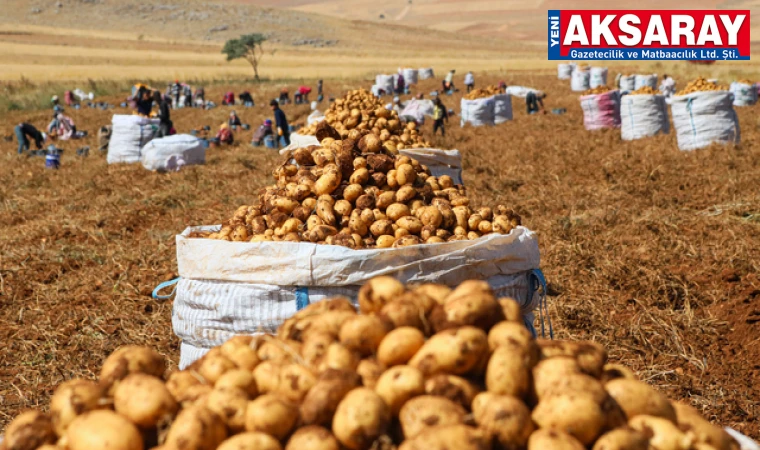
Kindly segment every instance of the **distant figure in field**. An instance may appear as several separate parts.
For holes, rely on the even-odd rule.
[[[193,105],[192,98],[193,100],[192,93],[192,89],[190,85],[185,84],[183,87],[182,96],[181,107],[192,107]]]
[[[453,78],[455,73],[455,70],[451,69],[447,74],[445,78],[442,82],[442,87],[444,92],[449,93],[453,92],[454,90]]]
[[[270,136],[274,137],[274,132],[272,128],[272,122],[270,119],[266,119],[262,125],[255,131],[252,140],[252,144],[255,146],[259,146],[263,145],[266,137]]]
[[[664,73],[662,81],[659,87],[660,92],[666,97],[670,97],[675,94],[676,89],[676,85],[675,81],[671,77]]]
[[[229,114],[228,124],[231,128],[235,129],[235,127],[241,126],[241,121],[239,117],[234,110]]]
[[[220,144],[226,144],[231,145],[234,141],[234,136],[228,124],[229,123],[223,123],[220,127],[219,131],[216,136],[216,138]]]
[[[18,143],[18,154],[22,154],[24,151],[28,151],[30,148],[30,139],[33,140],[36,146],[37,150],[41,150],[47,138],[46,134],[41,132],[32,125],[24,122],[22,122],[15,127],[14,130]]]
[[[403,74],[399,73],[398,75],[396,87],[396,93],[400,95],[405,93],[405,80]]]
[[[198,87],[195,92],[194,95],[194,102],[195,106],[200,106],[200,107],[204,106],[205,102],[205,91],[203,87]]]
[[[468,71],[465,76],[464,79],[464,83],[467,89],[467,93],[471,92],[474,88],[475,81],[474,80],[474,76],[472,72]]]
[[[222,105],[232,105],[236,104],[234,99],[235,97],[233,92],[229,90],[224,96],[222,101]]]
[[[323,94],[323,80],[320,79],[317,84],[317,92],[318,98],[317,96],[317,101],[320,102],[324,99]]]
[[[145,117],[149,117],[151,113],[153,105],[153,100],[150,93],[148,89],[141,87],[138,93],[136,102],[136,109],[138,114]]]
[[[448,111],[442,101],[439,95],[436,94],[434,97],[434,103],[433,114],[432,116],[434,121],[433,130],[434,136],[439,129],[440,129],[442,136],[445,136],[445,132],[444,121],[448,123]]]
[[[180,99],[182,92],[182,86],[178,80],[174,80],[176,81],[170,86],[170,94],[172,102],[172,107],[177,109],[180,105]]]
[[[159,124],[158,137],[165,137],[170,135],[173,127],[173,124],[170,117],[170,108],[169,99],[166,97],[161,95],[160,91],[156,90],[153,94],[153,100],[158,106],[158,112]]]
[[[249,91],[245,90],[247,91],[242,92],[238,97],[241,103],[246,107],[251,107],[255,106],[255,103],[253,98]]]
[[[502,80],[503,81],[500,81],[498,85],[501,93],[506,93],[507,86],[506,82]]]
[[[309,102],[308,97],[312,89],[306,86],[300,86],[296,91],[294,95],[294,104],[301,104]]]
[[[540,91],[536,92],[531,90],[526,96],[527,114],[533,114],[545,111],[544,108],[543,100],[546,96],[546,94]]]
[[[286,88],[282,88],[279,97],[279,105],[284,105],[289,103],[290,102],[289,93],[288,89],[285,87]]]
[[[277,129],[277,134],[281,137],[284,142],[286,146],[290,145],[290,136],[289,125],[285,113],[279,107],[278,101],[273,99],[270,103],[270,106],[274,114],[275,120],[275,125]]]

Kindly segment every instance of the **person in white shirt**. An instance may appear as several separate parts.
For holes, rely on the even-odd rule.
[[[472,91],[473,88],[474,90],[474,76],[470,70],[465,76],[464,80],[464,84],[466,85],[468,93]]]
[[[453,79],[455,72],[455,70],[451,69],[448,73],[445,78],[442,82],[442,87],[444,92],[453,92],[454,90]]]
[[[676,84],[674,80],[666,74],[664,74],[663,79],[659,87],[660,92],[667,97],[670,97],[675,94],[676,88]]]

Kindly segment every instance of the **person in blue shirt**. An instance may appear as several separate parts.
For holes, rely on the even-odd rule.
[[[274,114],[275,120],[275,125],[277,129],[277,134],[281,136],[286,146],[290,144],[290,138],[289,125],[286,117],[284,112],[279,108],[279,103],[274,99],[270,101],[270,105]]]

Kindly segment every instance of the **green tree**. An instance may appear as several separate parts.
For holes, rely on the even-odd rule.
[[[264,35],[257,33],[253,34],[242,35],[240,38],[228,40],[221,51],[227,56],[227,61],[231,61],[237,59],[245,59],[250,63],[254,71],[256,81],[260,80],[258,72],[258,65],[264,53],[262,44],[268,39]]]

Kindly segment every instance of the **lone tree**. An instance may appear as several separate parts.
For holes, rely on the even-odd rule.
[[[257,33],[253,34],[242,35],[240,38],[228,40],[221,51],[227,56],[227,61],[243,58],[247,60],[251,65],[254,71],[256,81],[260,80],[258,72],[258,65],[264,53],[262,44],[268,39],[264,35]]]

